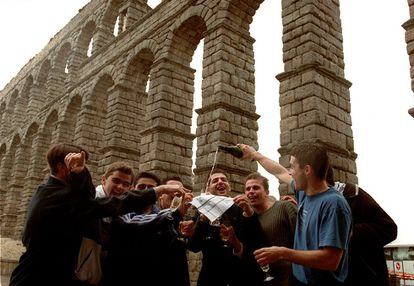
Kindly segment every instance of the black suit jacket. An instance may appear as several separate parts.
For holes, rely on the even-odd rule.
[[[26,247],[26,251],[21,257],[18,265],[11,275],[10,286],[25,285],[80,285],[73,276],[82,236],[88,236],[87,232],[98,237],[98,232],[93,233],[93,228],[96,224],[98,218],[126,213],[135,210],[139,210],[145,206],[154,203],[156,199],[154,190],[129,192],[121,197],[94,199],[95,191],[89,172],[86,170],[79,174],[70,173],[69,184],[51,176],[45,184],[39,186],[29,205],[27,219],[23,235],[23,243]]]
[[[246,262],[233,254],[233,249],[223,247],[223,243],[220,237],[219,228],[210,225],[208,221],[200,221],[196,226],[194,235],[191,239],[188,247],[191,251],[196,252],[202,251],[203,256],[202,265],[197,284],[199,286],[219,286],[223,285],[238,286],[254,286],[261,284],[261,280],[258,284],[256,277],[252,277],[246,267]],[[241,208],[235,204],[224,213],[222,217],[227,216],[231,223],[239,240],[244,244],[244,252],[250,252],[258,248],[256,236],[261,235],[260,224],[256,216],[249,218],[243,217]]]
[[[386,213],[370,195],[360,188],[357,195],[355,185],[347,183],[344,190],[343,194],[350,206],[352,212],[353,224],[352,234],[350,239],[349,252],[349,267],[348,276],[346,280],[346,285],[354,286],[363,285],[371,285],[382,286],[389,285],[388,274],[384,252],[384,246],[397,238],[397,226],[390,216]]]

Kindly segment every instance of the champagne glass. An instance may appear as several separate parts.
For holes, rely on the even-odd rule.
[[[174,196],[173,200],[171,201],[170,210],[173,212],[177,210],[181,203],[182,199],[182,197]]]
[[[228,229],[231,225],[231,220],[226,216],[221,220],[221,224],[224,226],[225,230],[223,231],[221,231],[221,238],[223,242],[223,247],[227,248],[231,248],[231,246],[229,242],[230,237],[229,233],[230,234]]]
[[[180,221],[179,226],[179,236],[177,239],[181,241],[186,241],[187,232],[185,230],[189,224],[197,219],[197,211],[196,207],[192,206],[189,202],[184,203],[186,204],[190,204],[184,216],[183,217],[182,221]]]
[[[269,274],[270,269],[269,264],[264,264],[266,265],[260,266],[262,270],[265,274],[265,279],[262,281],[266,282],[270,281],[274,279],[274,277]]]
[[[216,220],[212,221],[209,222],[210,226],[215,227],[211,229],[206,237],[206,240],[212,240],[213,238],[213,234],[217,232],[219,232],[221,221],[220,223],[220,218],[219,216]]]

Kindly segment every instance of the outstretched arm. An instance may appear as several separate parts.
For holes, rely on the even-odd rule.
[[[280,181],[284,183],[289,184],[292,179],[287,169],[277,162],[265,156],[259,152],[252,147],[244,144],[240,144],[236,145],[239,146],[243,152],[243,159],[253,159],[257,161],[266,171],[277,177]]]
[[[262,248],[255,251],[254,254],[257,261],[260,265],[264,265],[281,260],[284,260],[312,268],[333,271],[337,269],[342,257],[343,250],[338,248],[332,247],[324,247],[320,249],[316,250],[296,250],[284,247],[271,246],[273,247]]]

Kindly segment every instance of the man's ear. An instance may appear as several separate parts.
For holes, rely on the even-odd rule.
[[[101,178],[101,183],[103,187],[106,183],[106,177],[103,175]]]
[[[308,177],[312,172],[312,167],[309,165],[305,165],[304,168],[304,172]]]

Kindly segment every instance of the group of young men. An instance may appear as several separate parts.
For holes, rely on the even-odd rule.
[[[269,180],[257,172],[246,176],[244,193],[233,198],[234,204],[216,221],[211,222],[203,214],[196,212],[190,202],[194,197],[178,177],[168,178],[161,183],[156,175],[144,172],[135,177],[132,169],[127,163],[117,162],[109,165],[101,179],[102,185],[95,189],[86,166],[87,152],[75,145],[59,144],[48,150],[47,158],[51,173],[47,182],[39,186],[29,206],[23,241],[26,249],[11,277],[10,285],[154,285],[190,286],[190,280],[186,250],[203,253],[201,269],[197,282],[197,286],[316,285],[388,285],[383,246],[396,238],[397,226],[369,195],[355,185],[334,183],[327,152],[321,144],[303,143],[292,148],[289,170],[247,145],[238,144],[244,154],[242,159],[255,160],[267,171],[289,186],[294,196],[285,200],[277,200],[269,194]],[[99,260],[102,270],[97,280],[81,266],[87,265],[91,255],[82,260],[79,255],[85,236],[99,244]],[[229,196],[231,188],[225,171],[214,169],[208,177],[208,193],[218,196]],[[180,206],[174,211],[169,208],[175,196],[182,197]]]

